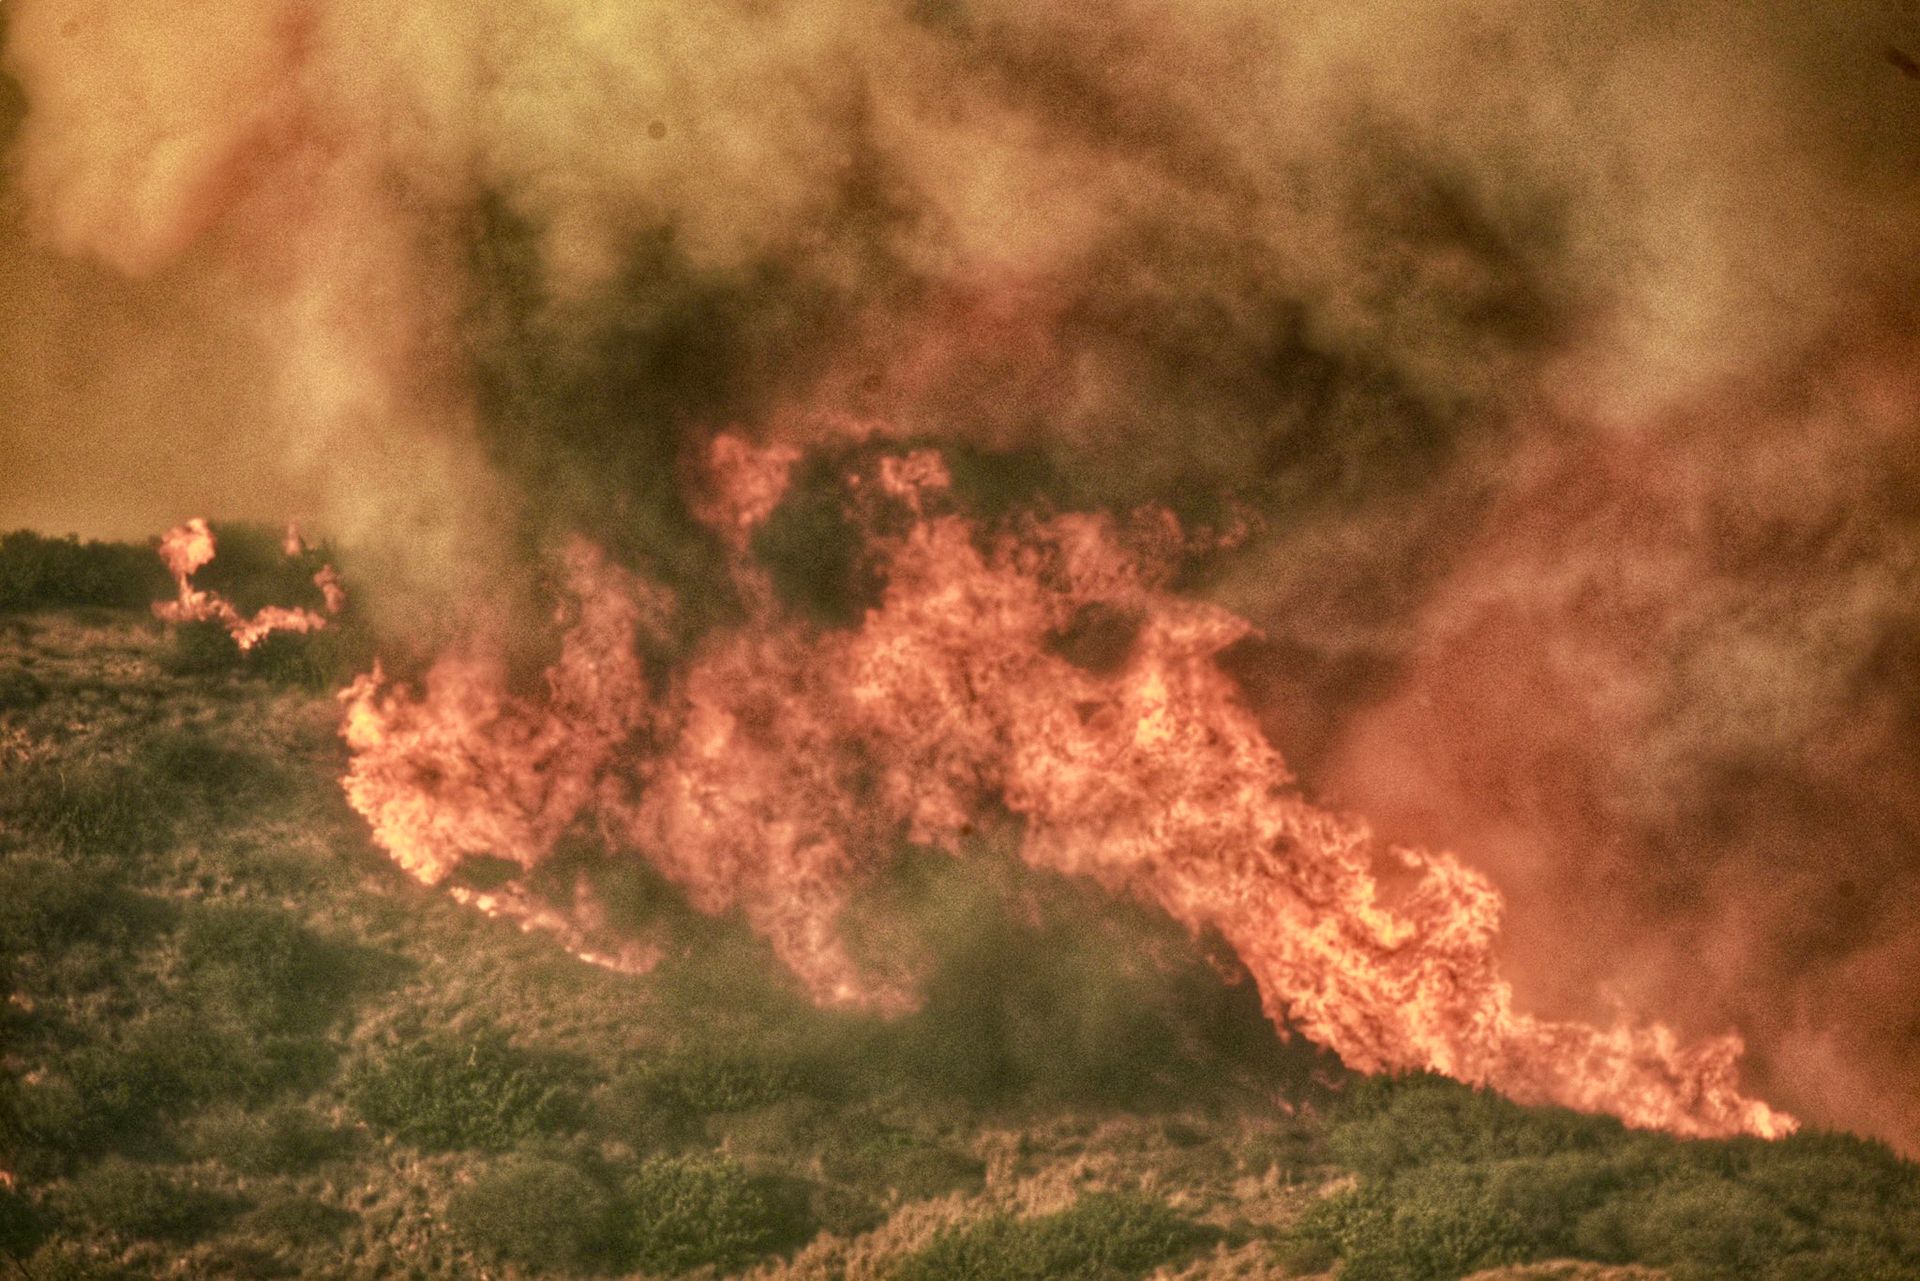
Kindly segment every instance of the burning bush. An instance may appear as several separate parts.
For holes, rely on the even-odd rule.
[[[162,667],[177,675],[212,675],[241,668],[278,682],[316,690],[336,685],[371,658],[363,635],[343,642],[333,624],[347,602],[347,593],[331,563],[307,546],[294,527],[279,539],[254,526],[223,527],[218,531],[198,517],[169,531],[160,541],[159,552],[174,580],[176,599],[155,604],[153,613],[177,626]],[[316,633],[327,633],[326,641],[313,640]],[[228,553],[215,556],[222,544]]]
[[[860,455],[829,498],[814,494],[800,507],[854,522],[879,594],[824,630],[817,609],[783,605],[769,565],[748,556],[756,520],[781,530],[766,477],[782,455],[723,437],[710,448],[713,488],[740,501],[706,514],[730,546],[748,617],[706,636],[660,681],[645,660],[675,628],[666,591],[579,538],[561,554],[558,651],[540,684],[515,679],[503,645],[483,638],[435,663],[417,689],[393,683],[377,665],[346,691],[347,796],[403,870],[495,913],[558,933],[578,955],[623,964],[591,894],[551,911],[529,893],[582,827],[602,833],[613,858],[644,859],[706,914],[739,913],[819,1004],[892,1013],[977,1002],[980,1054],[958,1055],[931,1018],[918,1057],[932,1071],[982,1070],[956,1087],[975,1098],[1049,1077],[1071,1093],[1136,1091],[1179,1054],[1168,1023],[1108,981],[1109,966],[1063,955],[1053,971],[1006,966],[1000,941],[976,941],[975,972],[915,970],[909,948],[861,950],[848,918],[855,899],[912,848],[981,863],[981,829],[1002,828],[1021,863],[1151,908],[1191,935],[1223,942],[1274,1024],[1300,1032],[1362,1072],[1427,1067],[1536,1101],[1614,1112],[1638,1125],[1692,1134],[1789,1133],[1796,1122],[1739,1089],[1737,1036],[1686,1045],[1665,1026],[1545,1021],[1519,1010],[1495,949],[1502,899],[1493,884],[1449,854],[1380,845],[1363,824],[1309,802],[1217,658],[1251,633],[1245,619],[1173,591],[1186,549],[1230,536],[1186,527],[1167,509],[980,518],[963,510],[944,453],[880,448]],[[511,878],[485,894],[461,883],[460,868],[478,858]],[[788,543],[830,542],[806,520]],[[1050,1001],[1049,981],[1073,988],[1072,1001]]]

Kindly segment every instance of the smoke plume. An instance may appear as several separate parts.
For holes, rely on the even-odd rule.
[[[1218,658],[1306,788],[1401,840],[1457,850],[1509,896],[1504,958],[1523,1005],[1551,1018],[1670,1017],[1692,1036],[1740,1028],[1766,1097],[1809,1117],[1920,1145],[1920,1114],[1902,1087],[1919,1053],[1920,937],[1910,923],[1920,688],[1914,295],[1920,215],[1920,91],[1890,55],[1920,52],[1920,23],[1889,1],[1563,7],[1218,0],[1037,6],[974,0],[628,5],[267,0],[187,9],[151,0],[19,0],[6,15],[12,152],[0,253],[0,519],[124,534],[196,512],[306,518],[359,548],[397,629],[538,595],[541,557],[581,536],[677,605],[635,633],[644,662],[667,669],[776,601],[831,633],[883,603],[887,568],[866,552],[847,478],[933,448],[972,520],[1178,518],[1164,590],[1251,624]],[[783,469],[765,509],[729,529],[707,465],[722,438]]]

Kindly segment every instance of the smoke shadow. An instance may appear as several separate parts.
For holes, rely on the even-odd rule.
[[[1099,1109],[1228,1108],[1259,1101],[1325,1102],[1348,1074],[1335,1057],[1301,1038],[1278,1035],[1250,978],[1221,940],[1193,936],[1159,912],[1082,880],[1025,867],[1001,834],[982,834],[958,855],[908,846],[868,878],[841,917],[840,932],[853,959],[878,980],[913,993],[918,1006],[902,1015],[815,1007],[769,946],[736,915],[706,916],[645,862],[582,839],[570,842],[531,874],[526,889],[576,916],[589,905],[605,944],[645,943],[663,958],[650,977],[668,1035],[697,1055],[726,1044],[818,1098],[841,1101],[900,1095],[992,1110],[1068,1106]],[[471,869],[473,883],[497,886],[507,869],[490,862]]]

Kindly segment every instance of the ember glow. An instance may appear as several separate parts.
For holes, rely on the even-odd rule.
[[[1790,1133],[1795,1121],[1738,1091],[1734,1036],[1688,1047],[1659,1025],[1598,1028],[1522,1014],[1493,958],[1501,898],[1488,881],[1449,855],[1378,845],[1364,825],[1306,801],[1215,657],[1249,630],[1229,612],[1172,594],[1155,550],[1179,539],[1169,514],[1142,511],[1129,523],[1075,513],[988,529],[943,509],[948,476],[935,453],[888,456],[868,480],[885,595],[855,629],[821,632],[768,607],[744,627],[714,635],[653,699],[634,656],[638,629],[658,619],[664,601],[578,543],[568,554],[569,626],[542,699],[510,697],[499,664],[468,656],[440,661],[418,693],[390,688],[376,669],[347,691],[348,795],[393,857],[416,878],[436,884],[472,855],[507,857],[531,871],[573,824],[590,815],[607,841],[651,862],[706,912],[740,911],[819,1001],[902,1008],[913,992],[862,972],[841,947],[835,922],[854,886],[904,840],[954,852],[992,806],[1023,820],[1022,858],[1155,905],[1191,929],[1223,936],[1258,983],[1267,1013],[1365,1071],[1429,1068],[1527,1100],[1616,1113],[1632,1124],[1697,1135]],[[760,482],[777,464],[730,440],[714,452],[728,472],[718,489],[752,505],[715,509],[722,529],[740,530],[768,507]],[[1090,614],[1125,620],[1124,650],[1091,669],[1059,654],[1057,640]]]
[[[172,623],[213,622],[223,625],[243,653],[276,632],[309,633],[327,627],[329,615],[338,614],[345,604],[345,593],[331,564],[323,566],[312,578],[325,603],[325,615],[302,607],[265,606],[247,616],[218,593],[193,587],[193,574],[216,558],[216,539],[205,518],[195,518],[167,532],[160,541],[159,554],[176,581],[177,599],[154,605],[155,616]],[[291,557],[305,550],[296,533],[290,533],[283,549]]]

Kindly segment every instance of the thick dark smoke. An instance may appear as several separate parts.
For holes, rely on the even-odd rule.
[[[1311,784],[1403,839],[1455,845],[1511,894],[1511,955],[1525,995],[1548,1012],[1600,1015],[1613,1000],[1708,1031],[1740,1025],[1773,1098],[1812,1117],[1920,1145],[1920,1105],[1905,1087],[1920,1059],[1920,934],[1906,908],[1920,882],[1920,375],[1915,368],[1920,196],[1920,21],[1893,3],[1540,6],[1217,0],[1053,5],[926,0],[630,5],[261,0],[188,10],[159,0],[19,0],[9,15],[8,67],[19,88],[0,275],[0,520],[114,532],[184,514],[315,515],[379,560],[401,600],[456,596],[563,532],[584,531],[676,587],[696,628],[730,611],[718,549],[693,513],[697,456],[720,429],[841,454],[936,441],[981,509],[1169,506],[1222,545],[1191,560],[1186,583],[1253,619],[1263,634],[1230,657],[1280,747]],[[761,550],[827,620],[858,606],[858,566],[836,561],[834,468],[804,469]]]

